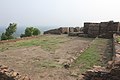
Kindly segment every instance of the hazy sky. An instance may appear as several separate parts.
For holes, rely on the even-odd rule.
[[[5,26],[9,24],[10,22],[14,22],[21,26],[24,25],[29,25],[34,26],[38,25],[43,26],[83,26],[84,21],[85,22],[98,21],[110,21],[108,20],[120,21],[120,0],[0,0],[0,25]]]

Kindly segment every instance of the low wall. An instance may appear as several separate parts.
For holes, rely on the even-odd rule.
[[[49,30],[44,32],[44,34],[60,34],[58,35],[63,34],[67,34],[76,32],[80,32],[80,27],[74,27],[76,28],[72,27],[59,27],[61,28],[53,29]]]

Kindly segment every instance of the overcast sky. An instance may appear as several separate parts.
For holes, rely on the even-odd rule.
[[[44,26],[83,26],[83,23],[86,22],[94,22],[99,21],[97,22],[104,21],[110,21],[108,20],[120,21],[120,0],[0,0],[0,25],[5,26],[9,24],[10,22],[14,22],[21,26],[26,25],[37,26],[35,25]]]

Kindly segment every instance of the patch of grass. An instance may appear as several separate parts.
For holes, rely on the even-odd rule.
[[[27,40],[23,40],[15,42],[9,43],[5,43],[0,45],[0,51],[4,51],[9,49],[13,49],[25,47],[37,46],[41,46],[41,48],[43,48],[45,50],[49,51],[53,51],[58,48],[59,48],[58,44],[59,46],[59,43],[63,43],[68,40],[70,39],[64,36],[54,35],[50,35],[48,36],[42,36],[38,38],[35,38]]]
[[[35,39],[30,40],[21,42],[17,42],[16,44],[20,47],[27,46],[25,47],[34,46],[40,46],[44,49],[49,51],[53,51],[58,48],[58,44],[62,42],[66,41],[67,38],[63,37],[52,37],[46,36],[46,37]]]
[[[82,53],[81,54],[75,61],[72,65],[73,67],[78,66],[80,67],[80,73],[82,73],[91,68],[95,65],[99,65],[104,66],[104,64],[100,61],[101,59],[101,55],[99,54],[103,53],[104,50],[107,44],[108,40],[109,39],[106,39],[96,38],[91,44],[89,48],[87,49]]]

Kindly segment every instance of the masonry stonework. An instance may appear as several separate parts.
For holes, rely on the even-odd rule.
[[[97,37],[108,38],[112,38],[112,37],[114,33],[118,33],[120,31],[119,27],[120,29],[120,23],[118,22],[108,21],[110,22],[93,23],[84,23],[84,29],[83,30],[84,34],[88,34],[89,37]]]

